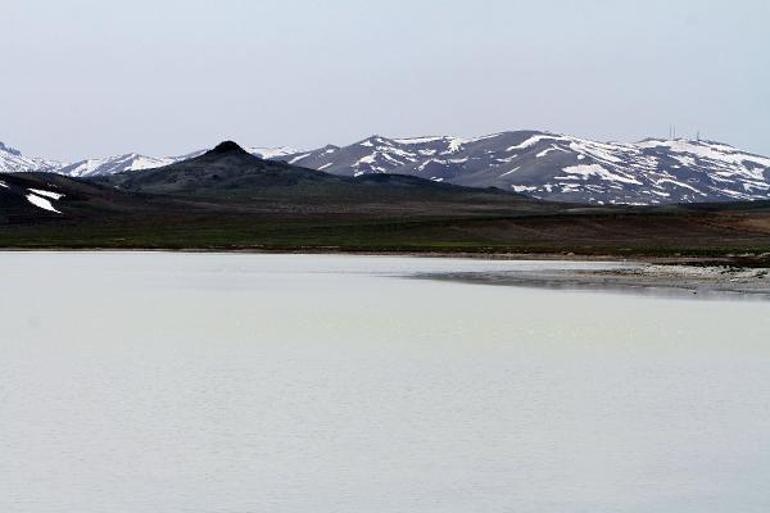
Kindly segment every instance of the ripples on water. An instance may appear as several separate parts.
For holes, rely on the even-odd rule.
[[[696,302],[610,294],[497,287],[398,278],[408,273],[505,270],[582,264],[328,256],[131,254],[11,254],[1,254],[0,344],[0,512],[112,512],[564,512],[766,512],[770,507],[770,349],[770,318],[767,303]]]

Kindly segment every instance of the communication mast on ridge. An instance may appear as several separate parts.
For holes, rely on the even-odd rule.
[[[672,123],[669,127],[669,140],[675,140],[676,138],[676,126],[673,124]]]

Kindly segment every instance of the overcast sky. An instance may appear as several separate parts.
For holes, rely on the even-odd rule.
[[[149,154],[180,154],[230,138],[247,145],[314,147],[328,143],[347,144],[375,133],[387,136],[447,134],[471,136],[511,129],[535,128],[606,140],[631,140],[665,135],[673,122],[682,136],[701,135],[770,155],[770,3],[766,0],[521,1],[509,0],[217,0],[1,0],[0,5],[0,140],[35,156],[69,159],[137,151]]]

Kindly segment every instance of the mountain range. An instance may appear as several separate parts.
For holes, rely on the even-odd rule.
[[[259,158],[235,143],[226,141],[203,154],[161,167],[83,178],[47,172],[7,173],[0,175],[0,248],[151,249],[411,252],[553,254],[680,256],[695,255],[725,258],[752,258],[753,265],[770,259],[770,201],[651,206],[589,205],[533,199],[509,190],[461,186],[417,176],[357,170],[350,176],[340,176],[276,160]],[[43,169],[45,161],[31,161]],[[293,161],[299,154],[282,157]],[[17,161],[24,158],[14,151]]]
[[[315,150],[302,152],[287,148],[245,148],[249,153],[261,158],[285,161],[293,165],[344,177],[390,174],[405,175],[467,187],[494,188],[524,194],[537,199],[598,204],[628,204],[643,205],[758,200],[770,198],[770,158],[740,150],[728,144],[713,141],[678,139],[647,139],[634,143],[601,142],[570,136],[538,131],[511,131],[474,138],[449,137],[393,138],[374,136],[347,146],[329,145]],[[119,156],[68,163],[26,157],[19,152],[0,143],[0,172],[48,171],[74,177],[109,176],[124,172],[159,168],[200,156],[204,151],[173,157],[152,157],[131,153]]]

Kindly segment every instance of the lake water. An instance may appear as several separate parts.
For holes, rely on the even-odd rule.
[[[762,302],[700,301],[607,293],[499,287],[403,278],[409,273],[517,269],[580,264],[377,257],[118,253],[0,253],[0,509],[3,513],[246,512],[358,513],[379,512],[678,512],[770,512],[770,306]]]

